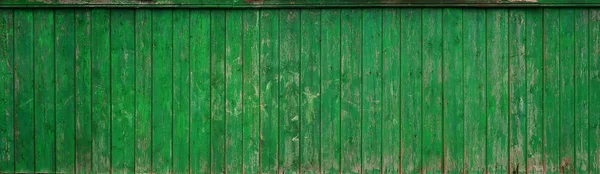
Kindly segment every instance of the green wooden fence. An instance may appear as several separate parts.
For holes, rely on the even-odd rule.
[[[416,8],[272,9],[217,9],[38,8],[32,9],[2,8],[0,14],[0,172],[127,173],[131,172],[216,173],[321,173],[484,173],[600,173],[600,8]]]

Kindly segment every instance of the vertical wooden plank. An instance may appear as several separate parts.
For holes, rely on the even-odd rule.
[[[401,22],[400,9],[383,9],[383,22],[382,31],[383,35],[382,39],[382,60],[382,73],[383,77],[382,85],[383,89],[382,96],[382,112],[383,116],[382,121],[382,162],[381,169],[383,173],[400,173],[400,139],[401,135],[400,126],[400,112],[401,105],[400,101],[401,81],[401,59],[400,55],[402,50],[400,46],[401,42]]]
[[[560,50],[559,61],[560,66],[559,70],[560,76],[559,87],[560,91],[554,91],[560,93],[559,96],[560,96],[559,100],[560,104],[559,112],[560,133],[559,137],[560,141],[559,149],[560,157],[560,167],[559,172],[564,173],[574,173],[574,155],[575,151],[574,140],[575,131],[574,114],[574,74],[574,59],[575,53],[574,47],[575,43],[574,36],[574,29],[575,23],[574,9],[565,8],[560,10],[559,39],[560,44],[559,49]]]
[[[590,115],[588,117],[590,118],[589,123],[590,132],[589,139],[589,147],[590,151],[589,160],[589,173],[596,173],[600,172],[600,100],[596,100],[600,97],[600,75],[600,9],[592,9],[589,16],[590,24],[589,32],[590,30],[590,46],[589,75],[589,86],[590,90],[588,98],[590,102],[588,110]]]
[[[152,15],[153,46],[152,55],[153,62],[152,67],[152,90],[152,101],[152,153],[152,170],[156,173],[168,173],[172,172],[172,147],[173,141],[172,137],[173,129],[173,112],[172,103],[173,85],[172,81],[173,73],[173,49],[172,10],[164,9],[159,10],[155,8]]]
[[[209,10],[197,10],[195,9],[190,11],[190,79],[191,90],[190,93],[191,104],[190,147],[190,173],[206,173],[210,172],[210,140],[210,109],[210,43],[211,39],[210,30],[211,23]]]
[[[321,42],[321,9],[302,9],[301,14],[301,40],[300,81],[299,93],[300,97],[300,116],[301,120],[300,127],[301,131],[300,134],[300,157],[301,173],[320,173],[320,169],[321,123],[321,88],[320,84],[321,76]]]
[[[0,34],[0,80],[6,83],[0,83],[0,113],[2,113],[0,119],[0,134],[4,136],[0,136],[0,172],[8,173],[15,172],[15,164],[14,123],[15,115],[14,108],[14,74],[14,25],[13,27],[14,9],[2,9],[0,12],[0,30],[5,31]]]
[[[152,15],[152,11],[148,9],[136,9],[135,14],[135,97],[135,149],[135,172],[146,173],[151,173],[151,163],[152,151],[151,147],[152,139],[151,135],[152,131],[152,76],[152,23],[151,19]]]
[[[442,113],[442,75],[443,77],[442,68],[443,59],[442,46],[442,10],[438,9],[424,8],[422,17],[423,37],[423,43],[422,47],[423,51],[422,59],[423,77],[422,89],[423,93],[423,97],[422,110],[423,108],[422,123],[422,149],[423,147],[422,155],[423,167],[422,172],[427,173],[440,173],[442,169],[443,152],[442,131],[442,127],[444,120]]]
[[[382,130],[382,109],[381,105],[382,99],[382,67],[383,63],[382,58],[382,14],[381,9],[364,9],[362,19],[362,42],[370,44],[362,44],[362,59],[365,60],[361,62],[362,70],[361,74],[362,78],[361,89],[362,94],[361,99],[362,106],[361,111],[362,116],[361,125],[361,131],[362,173],[381,173],[381,147],[382,141],[381,136]]]
[[[278,132],[279,84],[279,32],[279,11],[275,10],[261,10],[259,27],[260,33],[260,86],[260,137],[260,172],[265,173],[277,173],[279,152],[278,147]]]
[[[422,171],[422,151],[421,147],[422,141],[422,72],[422,24],[422,10],[415,8],[402,9],[401,34],[403,39],[401,43],[402,52],[400,57],[402,62],[401,67],[401,138],[401,169],[402,173],[416,173]]]
[[[246,173],[258,173],[259,168],[260,132],[259,133],[260,125],[260,85],[260,52],[259,48],[260,44],[259,25],[259,20],[260,10],[244,10],[242,16],[243,20],[242,39],[243,74],[242,76],[243,80],[242,84],[243,92],[242,100],[243,106],[242,116],[243,122],[243,145],[243,171]]]
[[[463,27],[464,31],[463,35],[464,45],[463,49],[464,59],[464,111],[465,115],[464,117],[465,131],[464,135],[465,139],[465,168],[467,172],[484,173],[486,170],[486,134],[487,130],[486,115],[486,56],[486,10],[478,9],[463,9]]]
[[[527,108],[526,112],[527,118],[526,122],[527,128],[526,147],[527,151],[526,155],[526,165],[528,173],[541,173],[543,170],[543,134],[543,102],[542,98],[543,92],[543,39],[543,27],[542,22],[543,9],[529,9],[525,11],[526,40],[525,39],[526,85],[527,85],[526,102]]]
[[[173,160],[173,173],[189,173],[190,145],[189,135],[190,117],[190,77],[190,66],[189,61],[190,57],[189,46],[190,42],[189,38],[190,30],[190,18],[189,9],[178,9],[173,11],[173,78]]]
[[[134,159],[135,144],[134,143],[134,124],[135,70],[135,60],[134,11],[130,9],[112,9],[111,12],[111,97],[111,147],[112,154],[111,159],[111,172],[122,173],[132,172],[135,168]]]
[[[362,35],[361,31],[362,19],[362,9],[341,9],[341,67],[341,117],[341,142],[342,146],[341,151],[341,173],[359,173],[362,171],[361,136],[361,123],[362,119],[361,110],[361,92],[362,76],[361,72],[362,68]]]
[[[110,159],[111,155],[110,148],[111,143],[110,130],[110,66],[111,68],[110,59],[110,10],[106,9],[92,9],[92,32],[92,44],[91,48],[92,58],[92,75],[91,79],[92,83],[92,153],[92,171],[96,173],[109,173],[111,166]]]
[[[61,9],[55,11],[55,33],[56,69],[56,94],[56,152],[57,172],[62,173],[75,173],[75,104],[74,100],[75,96],[75,38],[74,20],[75,18],[73,9]]]
[[[243,11],[239,10],[230,10],[226,12],[226,35],[225,70],[225,99],[226,141],[225,145],[226,155],[226,172],[231,173],[242,173],[243,164],[242,159],[243,155],[242,134],[243,129],[242,125],[243,119],[242,114],[243,110],[242,91],[242,74],[243,70],[242,47],[242,19]]]
[[[20,42],[15,42],[14,49],[14,74],[14,85],[15,113],[14,117],[15,155],[15,171],[23,173],[34,172],[35,168],[34,126],[34,62],[34,53],[33,49],[34,39],[33,11],[28,9],[22,9],[14,11],[15,33],[14,40]]]
[[[525,10],[521,9],[510,9],[508,22],[508,36],[510,39],[508,40],[509,50],[508,69],[509,81],[509,120],[510,124],[509,133],[509,172],[514,173],[524,173],[526,168],[525,162],[527,161],[527,155],[528,150],[526,145],[527,141],[526,137],[527,133],[527,104],[524,102],[529,100],[526,96],[527,82],[526,75],[527,71],[525,57],[526,44],[525,19]]]
[[[44,142],[36,144],[35,149],[36,158],[35,165],[36,172],[55,172],[56,161],[55,146],[55,104],[54,93],[55,89],[54,78],[55,69],[54,64],[54,10],[45,9],[33,11],[34,21],[33,20],[35,40],[33,45],[34,51],[34,61],[35,97],[34,105],[35,111],[35,142]]]
[[[300,37],[300,10],[296,9],[290,9],[288,10],[280,10],[279,20],[280,24],[279,28],[280,32],[279,38],[281,39],[279,47],[280,56],[279,61],[279,72],[278,79],[280,79],[279,90],[280,99],[279,104],[279,162],[278,160],[279,171],[284,173],[299,172],[299,168],[300,148],[299,150],[300,120],[299,115],[300,109],[299,105],[300,95],[299,91],[300,57]]]
[[[559,117],[559,99],[560,95],[559,91],[560,87],[559,80],[560,73],[559,66],[560,66],[559,59],[559,40],[560,36],[559,29],[559,10],[549,8],[544,10],[543,24],[544,22],[544,35],[543,39],[544,45],[544,63],[543,67],[544,85],[543,103],[544,121],[544,153],[545,167],[544,171],[550,173],[558,173],[560,165],[559,158],[559,136],[560,132]]]
[[[574,110],[575,118],[575,140],[574,147],[575,155],[574,157],[575,173],[585,173],[589,172],[589,157],[590,151],[589,146],[589,101],[588,96],[590,91],[589,84],[589,36],[589,9],[575,9],[575,26],[574,37],[575,41],[574,45],[575,53],[574,59],[575,75],[574,80],[575,100],[574,102],[575,106]]]
[[[443,68],[442,72],[443,76],[442,83],[443,89],[442,93],[443,103],[443,134],[444,146],[443,150],[444,156],[444,173],[466,173],[464,163],[465,147],[464,126],[464,78],[464,71],[463,38],[463,9],[445,8],[442,15],[443,21],[442,25],[443,29],[442,37],[443,45]]]
[[[225,85],[226,81],[225,66],[226,42],[225,38],[226,30],[226,14],[225,10],[211,10],[211,54],[210,59],[211,71],[211,75],[210,79],[211,83],[211,152],[211,173],[225,173],[225,130]]]
[[[326,173],[339,173],[341,162],[341,122],[341,63],[340,54],[341,20],[340,9],[322,9],[321,12],[321,52],[321,90],[320,94],[321,98],[321,110],[319,111],[321,116],[321,172]]]
[[[486,154],[487,160],[487,171],[493,173],[506,173],[508,169],[508,146],[509,148],[508,139],[509,129],[508,112],[508,32],[508,9],[487,9],[487,78],[486,82],[487,116],[488,125]]]
[[[76,171],[83,173],[92,173],[91,169],[92,161],[91,157],[92,153],[92,116],[91,109],[92,105],[91,100],[91,83],[91,18],[91,13],[89,9],[75,9],[75,35],[76,41],[75,45],[76,53],[76,66],[75,70],[76,84],[76,154]]]

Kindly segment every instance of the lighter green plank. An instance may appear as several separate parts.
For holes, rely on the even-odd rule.
[[[137,9],[135,12],[135,43],[135,71],[135,139],[135,172],[148,173],[151,171],[151,162],[152,148],[151,150],[152,114],[152,23],[151,19],[152,15],[152,11],[147,9]]]
[[[382,141],[381,137],[382,129],[382,70],[383,66],[382,53],[382,13],[381,9],[366,9],[362,11],[362,33],[363,43],[369,44],[362,44],[362,72],[362,89],[361,102],[362,106],[361,111],[362,115],[361,126],[361,134],[362,140],[361,144],[362,158],[362,173],[381,173],[381,160],[382,156],[381,145]]]
[[[410,51],[401,51],[401,57],[401,102],[401,169],[402,173],[417,173],[422,171],[422,127],[422,67],[422,35],[421,31],[422,13],[422,9],[402,9],[401,34],[402,38],[401,47],[402,50],[412,50]]]
[[[301,12],[301,31],[300,35],[301,39],[300,82],[299,94],[300,92],[300,116],[301,120],[300,127],[301,131],[300,140],[300,157],[301,173],[319,173],[320,171],[321,122],[321,89],[320,85],[321,75],[321,46],[320,42],[321,38],[321,10],[303,9]]]
[[[225,68],[226,40],[225,36],[226,32],[226,15],[224,10],[211,10],[211,53],[210,58],[211,74],[210,78],[211,94],[211,109],[211,173],[223,173],[226,171],[225,167],[225,147],[226,143],[225,134],[225,87],[226,79]]]
[[[106,9],[93,9],[91,13],[92,17],[92,26],[91,30],[92,36],[92,45],[91,49],[92,55],[92,75],[91,79],[92,85],[92,167],[92,172],[97,173],[108,173],[110,169],[110,159],[111,155],[110,148],[111,143],[110,130],[110,58],[110,11]]]
[[[543,47],[542,49],[543,44],[542,40],[543,36],[543,26],[541,22],[543,13],[543,9],[532,9],[525,12],[526,39],[525,46],[526,75],[527,95],[526,97],[527,113],[526,123],[527,127],[526,147],[527,151],[526,162],[527,172],[532,173],[541,173],[543,169],[543,121],[543,102],[542,98],[543,94]]]
[[[275,10],[261,10],[259,19],[260,21],[259,27],[260,35],[260,87],[259,89],[260,93],[260,139],[260,172],[265,173],[273,173],[277,172],[278,166],[277,164],[279,155],[278,146],[278,132],[279,84],[279,38],[278,30],[279,24],[279,11]]]
[[[14,95],[14,80],[13,82],[14,74],[14,37],[14,28],[13,24],[14,10],[9,9],[0,10],[0,30],[5,31],[0,34],[0,80],[6,83],[0,83],[0,102],[2,116],[0,118],[0,144],[0,172],[6,172],[4,173],[14,172],[15,157],[14,154],[15,150],[14,145]]]
[[[341,19],[341,37],[340,41],[341,49],[341,128],[341,146],[341,173],[359,173],[362,171],[361,136],[361,123],[362,119],[361,110],[361,94],[362,76],[361,72],[362,64],[362,34],[361,30],[362,22],[362,9],[344,9],[340,11]]]
[[[55,89],[54,78],[55,69],[54,65],[55,61],[54,56],[54,10],[36,10],[34,13],[34,30],[35,40],[33,45],[35,58],[34,63],[35,74],[34,78],[35,80],[34,84],[35,96],[34,106],[35,110],[35,142],[45,142],[36,144],[36,159],[35,166],[36,172],[55,172],[56,163],[55,144],[55,102],[54,93]]]
[[[526,38],[525,9],[510,9],[509,12],[508,27],[509,41],[509,57],[508,61],[509,71],[509,120],[510,124],[509,133],[510,131],[509,140],[509,171],[513,173],[524,173],[526,168],[527,154],[528,150],[527,146],[527,111],[528,105],[524,102],[528,100],[526,95],[527,85],[526,72],[527,74],[525,53],[526,47]]]
[[[190,151],[190,173],[208,173],[210,170],[210,140],[210,40],[210,11],[202,10],[190,10],[190,42],[190,58],[190,83],[191,89],[190,94],[191,104],[190,143],[191,148]]]
[[[508,9],[487,9],[487,72],[486,88],[487,110],[487,121],[488,126],[487,131],[486,159],[487,163],[487,171],[491,173],[506,173],[508,170],[509,153],[508,146],[509,133],[508,92],[508,29]]]
[[[91,173],[92,161],[92,120],[91,83],[91,33],[91,11],[88,9],[77,9],[75,12],[75,35],[76,41],[75,45],[76,53],[76,70],[75,74],[76,78],[76,141],[76,171],[80,173]]]
[[[464,73],[464,107],[465,145],[465,170],[471,172],[482,173],[486,171],[486,117],[486,62],[486,15],[484,10],[474,9],[463,9],[463,27],[464,31],[463,35],[464,45],[463,49]]]
[[[55,42],[56,62],[55,64],[56,72],[55,76],[56,80],[55,94],[56,106],[56,163],[57,172],[64,173],[71,173],[75,172],[75,102],[75,53],[75,29],[74,20],[75,18],[73,9],[61,9],[55,11]]]
[[[130,9],[112,9],[111,12],[111,102],[111,159],[111,171],[117,173],[130,173],[135,169],[134,154],[135,150],[134,131],[134,115],[135,109],[134,105],[135,89],[135,42],[134,29],[135,21],[134,11]]]
[[[590,45],[589,76],[589,86],[590,90],[588,100],[590,100],[589,115],[590,120],[589,121],[589,147],[590,151],[589,160],[589,173],[596,173],[600,172],[600,100],[596,100],[600,97],[600,26],[600,9],[592,9],[589,15],[590,25],[589,32],[590,30]]]
[[[322,9],[321,20],[321,50],[322,50],[320,62],[321,62],[321,89],[320,93],[321,99],[321,108],[320,112],[321,120],[321,170],[324,173],[336,173],[340,172],[341,152],[341,126],[340,122],[341,116],[341,78],[340,41],[341,33],[340,28],[341,24],[340,9]]]
[[[544,131],[544,153],[545,169],[543,169],[549,173],[558,173],[560,165],[559,148],[559,141],[560,128],[559,115],[560,111],[559,108],[560,72],[559,68],[560,64],[559,49],[560,38],[559,29],[559,9],[544,9],[543,23],[544,33],[543,41],[544,39],[544,61],[543,70],[544,82],[543,87],[544,95],[543,93]]]
[[[443,119],[444,161],[444,173],[465,173],[465,139],[464,104],[464,69],[463,44],[463,11],[460,9],[443,9],[443,39],[443,66],[443,83]]]
[[[382,153],[381,169],[383,173],[400,173],[400,140],[401,135],[400,126],[400,112],[401,104],[400,100],[401,84],[401,60],[400,56],[402,49],[400,46],[401,42],[401,13],[400,9],[383,9],[383,22],[382,31],[383,35],[382,39],[383,43],[382,48],[382,74],[383,78],[382,85],[383,89],[382,96],[382,142]]]
[[[14,121],[15,151],[14,155],[15,161],[15,172],[33,172],[35,168],[35,161],[34,118],[34,60],[35,55],[33,49],[34,41],[33,30],[34,32],[33,18],[33,10],[22,9],[14,12],[14,21],[15,25],[14,36],[14,73],[14,100],[15,110]]]
[[[186,9],[179,9],[173,11],[173,79],[173,153],[173,173],[189,173],[190,157],[190,123],[190,62],[190,12]]]
[[[279,129],[279,156],[278,160],[279,172],[288,173],[292,173],[299,172],[299,165],[300,151],[299,147],[300,123],[300,88],[299,84],[300,72],[300,26],[301,22],[300,10],[296,9],[280,10],[279,18],[279,37],[281,40],[279,43],[280,54],[279,61],[279,97]]]
[[[559,39],[560,47],[559,45],[560,56],[559,61],[560,66],[559,70],[560,74],[560,78],[559,85],[560,91],[554,91],[560,93],[560,105],[559,112],[560,116],[559,120],[560,128],[560,143],[559,147],[560,155],[560,166],[559,173],[574,173],[574,157],[575,153],[574,138],[575,135],[574,100],[575,95],[574,90],[574,79],[575,81],[574,72],[574,60],[575,52],[574,48],[575,44],[574,36],[575,22],[574,9],[561,9],[560,12],[559,36],[560,40]]]
[[[242,132],[243,119],[242,115],[243,109],[242,92],[243,86],[243,65],[242,52],[243,48],[242,35],[242,23],[243,11],[239,10],[226,11],[226,29],[227,27],[225,42],[226,40],[225,67],[226,82],[225,87],[225,97],[226,143],[225,147],[226,151],[226,173],[242,173],[243,162],[242,159],[243,155]]]
[[[259,167],[260,130],[260,109],[259,105],[260,101],[259,82],[260,84],[259,74],[260,70],[259,37],[259,10],[243,10],[243,31],[242,47],[243,51],[242,55],[243,59],[243,83],[242,81],[243,95],[242,97],[243,101],[243,126],[243,145],[243,170],[247,173],[258,173]]]
[[[590,153],[589,144],[589,109],[589,104],[590,100],[588,97],[590,91],[589,84],[589,60],[590,56],[589,39],[590,34],[589,27],[589,9],[575,9],[575,29],[574,37],[575,41],[574,45],[575,49],[574,64],[575,81],[574,88],[575,92],[574,97],[575,130],[574,143],[575,148],[573,149],[575,153],[573,165],[574,165],[576,173],[587,173],[589,170],[589,157]]]
[[[153,10],[152,19],[153,45],[152,56],[152,106],[152,171],[156,173],[166,173],[173,172],[172,154],[173,136],[172,138],[173,128],[173,97],[173,85],[172,81],[173,73],[173,35],[172,10],[166,9]]]
[[[423,152],[422,150],[423,173],[439,173],[442,171],[443,161],[442,127],[444,122],[442,107],[442,78],[443,74],[442,69],[443,58],[442,45],[442,9],[431,9],[427,8],[423,9],[423,17],[422,26],[424,29],[422,32],[423,43],[422,47],[423,51],[422,60],[423,75],[422,80],[423,99],[422,108],[423,109],[422,122],[422,143]]]

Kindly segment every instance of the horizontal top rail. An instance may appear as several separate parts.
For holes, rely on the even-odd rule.
[[[0,7],[28,7],[102,7],[145,8],[170,7],[174,8],[178,7],[185,8],[323,8],[346,7],[600,7],[600,0],[0,0]]]

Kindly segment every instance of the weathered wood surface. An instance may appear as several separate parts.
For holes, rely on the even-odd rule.
[[[339,173],[508,173],[599,173],[600,168],[600,10],[593,8],[524,8],[502,9],[421,8],[212,10],[182,9],[82,9],[1,9],[0,30],[0,102],[0,172],[131,173],[210,173]]]

